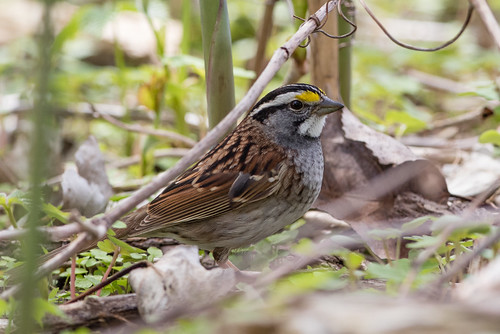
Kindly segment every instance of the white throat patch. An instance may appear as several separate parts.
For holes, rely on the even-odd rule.
[[[325,124],[326,119],[326,115],[320,116],[316,114],[312,114],[309,118],[304,121],[299,127],[298,131],[301,135],[308,136],[314,138],[318,138],[320,135]]]

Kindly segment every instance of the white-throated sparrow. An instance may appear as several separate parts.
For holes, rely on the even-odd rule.
[[[319,194],[323,175],[323,154],[319,138],[323,128],[327,114],[342,109],[343,105],[328,98],[323,91],[314,86],[306,84],[293,84],[281,87],[269,93],[257,103],[239,125],[193,167],[184,172],[150,203],[125,217],[127,228],[115,230],[118,238],[138,236],[165,236],[173,238],[183,243],[196,245],[203,249],[212,251],[217,262],[225,262],[231,249],[247,246],[275,233],[299,218],[308,210]]]
[[[167,236],[187,244],[194,244],[205,250],[212,250],[217,262],[225,262],[231,249],[247,246],[275,233],[299,218],[308,210],[320,192],[323,173],[323,154],[319,139],[327,114],[343,108],[342,104],[331,100],[317,87],[306,84],[292,84],[274,90],[259,101],[240,124],[214,148],[210,151],[193,167],[182,174],[144,209],[140,209],[126,217],[127,229],[117,231],[118,235],[135,236]]]

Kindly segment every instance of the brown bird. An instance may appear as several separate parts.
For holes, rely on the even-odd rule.
[[[213,251],[214,258],[220,264],[226,262],[231,249],[247,246],[279,231],[299,218],[308,210],[320,192],[323,174],[323,154],[319,138],[323,128],[327,114],[342,109],[343,105],[328,98],[323,91],[314,86],[306,84],[294,84],[281,87],[269,93],[257,103],[240,124],[215,147],[202,157],[198,163],[186,171],[170,184],[150,203],[125,217],[127,228],[115,230],[117,238],[143,236],[170,237],[186,244],[194,244],[205,250]]]

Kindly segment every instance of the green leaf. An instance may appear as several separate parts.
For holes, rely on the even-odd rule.
[[[110,263],[112,259],[112,256],[108,255],[107,252],[104,251],[99,249],[93,249],[90,251],[92,255],[93,256],[97,259],[102,261],[106,263]]]
[[[40,298],[36,298],[34,301],[34,317],[37,322],[40,326],[43,326],[42,320],[44,316],[48,313],[59,317],[66,317],[65,313],[62,311],[55,305],[45,300]]]
[[[2,316],[8,312],[9,308],[8,302],[6,300],[2,299],[0,299],[0,316]]]
[[[453,231],[448,239],[451,240],[461,240],[467,238],[477,238],[477,235],[488,235],[491,229],[491,226],[487,224],[481,224],[477,225],[475,224],[471,226],[466,226],[462,228],[457,229]]]
[[[0,257],[1,259],[6,261],[9,262],[14,262],[18,261],[14,258],[4,255]]]
[[[92,275],[88,274],[90,275],[85,275],[84,278],[91,282],[93,286],[97,285],[98,284],[102,281],[103,276],[101,275]]]
[[[115,250],[116,249],[116,245],[108,239],[101,241],[99,241],[97,245],[99,249],[107,253],[113,253]]]
[[[87,289],[94,285],[91,283],[93,282],[84,277],[76,277],[75,282],[75,287],[82,289]]]
[[[336,290],[344,287],[349,283],[340,277],[346,273],[346,269],[344,268],[338,271],[319,270],[296,273],[292,275],[287,279],[278,282],[274,289],[274,294],[290,297],[291,294],[295,294],[317,289],[323,289]]]
[[[358,269],[361,265],[365,258],[361,255],[355,252],[349,252],[344,256],[343,257],[346,265],[350,270],[354,270]]]
[[[389,125],[394,124],[404,124],[406,128],[405,133],[410,133],[425,129],[427,126],[426,122],[416,118],[403,111],[399,111],[391,110],[386,113],[385,121],[389,123]]]
[[[86,262],[81,264],[84,265],[87,267],[91,267],[95,266],[98,262],[97,260],[93,258],[89,258],[89,259],[85,261]]]
[[[293,251],[299,254],[307,255],[309,254],[313,254],[313,253],[315,249],[314,244],[310,239],[306,238],[301,238],[296,244],[292,246]]]
[[[275,245],[285,243],[285,242],[294,240],[298,234],[297,230],[286,230],[282,232],[277,234],[272,235],[266,238],[271,244]]]
[[[120,247],[122,251],[125,251],[129,253],[146,253],[144,250],[134,247],[121,240],[118,239],[111,236],[108,236],[109,239],[116,245]]]
[[[121,200],[130,196],[129,194],[119,193],[120,194],[115,194],[110,197],[110,201],[115,202],[117,202]]]
[[[108,237],[111,236],[115,236],[116,234],[116,233],[113,229],[109,228],[107,231],[107,235]]]
[[[89,329],[84,327],[80,327],[74,330],[65,330],[60,333],[62,334],[90,334],[93,332]],[[155,333],[158,334],[158,333],[159,332]],[[142,334],[142,332],[140,333]]]
[[[13,204],[17,204],[21,205],[26,208],[29,204],[29,198],[27,194],[19,190],[15,190],[11,193],[10,193],[6,198],[4,193],[1,193],[5,196],[1,196],[0,195],[0,205],[5,205],[10,206]],[[2,204],[2,200],[1,199],[3,197],[3,200],[4,204]]]
[[[290,225],[289,228],[290,231],[296,230],[303,226],[306,222],[305,219],[300,219]]]
[[[122,229],[127,227],[126,223],[125,223],[122,221],[119,220],[114,223],[113,223],[112,227],[118,229]]]
[[[57,288],[52,289],[49,294],[48,296],[48,300],[51,301],[55,300],[56,298],[57,300],[57,295],[59,291],[59,288],[55,287]]]
[[[134,259],[139,260],[141,260],[145,258],[147,256],[144,254],[134,253],[130,253],[129,256]]]
[[[421,236],[409,237],[405,237],[406,240],[414,240],[415,242],[407,244],[406,247],[414,249],[415,248],[426,248],[432,246],[434,246],[439,240],[440,239],[436,236],[432,236],[425,235]]]
[[[475,96],[479,96],[491,101],[496,101],[500,99],[499,93],[498,93],[496,84],[492,81],[479,81],[472,84],[476,87],[474,87],[474,91],[468,92],[463,93],[458,95],[468,96],[470,95]]]
[[[500,146],[500,133],[496,130],[487,130],[480,135],[479,140],[480,143],[489,143],[493,144],[497,146]]]
[[[163,252],[159,249],[156,247],[150,247],[147,249],[147,253],[151,255],[149,257],[148,255],[148,260],[152,262],[155,260],[153,259],[158,259],[162,257],[163,256]]]
[[[415,229],[419,227],[429,221],[437,219],[435,217],[431,216],[422,216],[411,221],[403,224],[401,228],[402,231],[410,231]]]
[[[398,229],[394,228],[389,228],[385,229],[379,229],[371,230],[368,234],[376,240],[395,239],[400,237],[402,232]]]
[[[43,206],[43,210],[45,214],[49,217],[57,220],[65,224],[67,224],[69,219],[70,213],[68,212],[64,212],[50,203],[44,203]]]
[[[369,263],[367,267],[366,274],[367,272],[366,278],[376,278],[386,280],[393,283],[401,283],[405,278],[411,266],[410,260],[406,259],[399,259],[401,260],[394,261],[390,264],[386,264],[384,265],[376,263]]]
[[[83,268],[77,268],[79,267],[75,268],[75,275],[87,274],[85,273],[89,272],[87,270]],[[67,268],[66,271],[63,272],[58,276],[63,277],[67,277],[71,275],[71,268]]]

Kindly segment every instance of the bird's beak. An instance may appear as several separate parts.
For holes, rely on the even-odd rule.
[[[331,99],[327,97],[323,97],[323,99],[315,113],[320,116],[326,115],[333,112],[340,110],[345,107],[344,106],[344,105]]]

